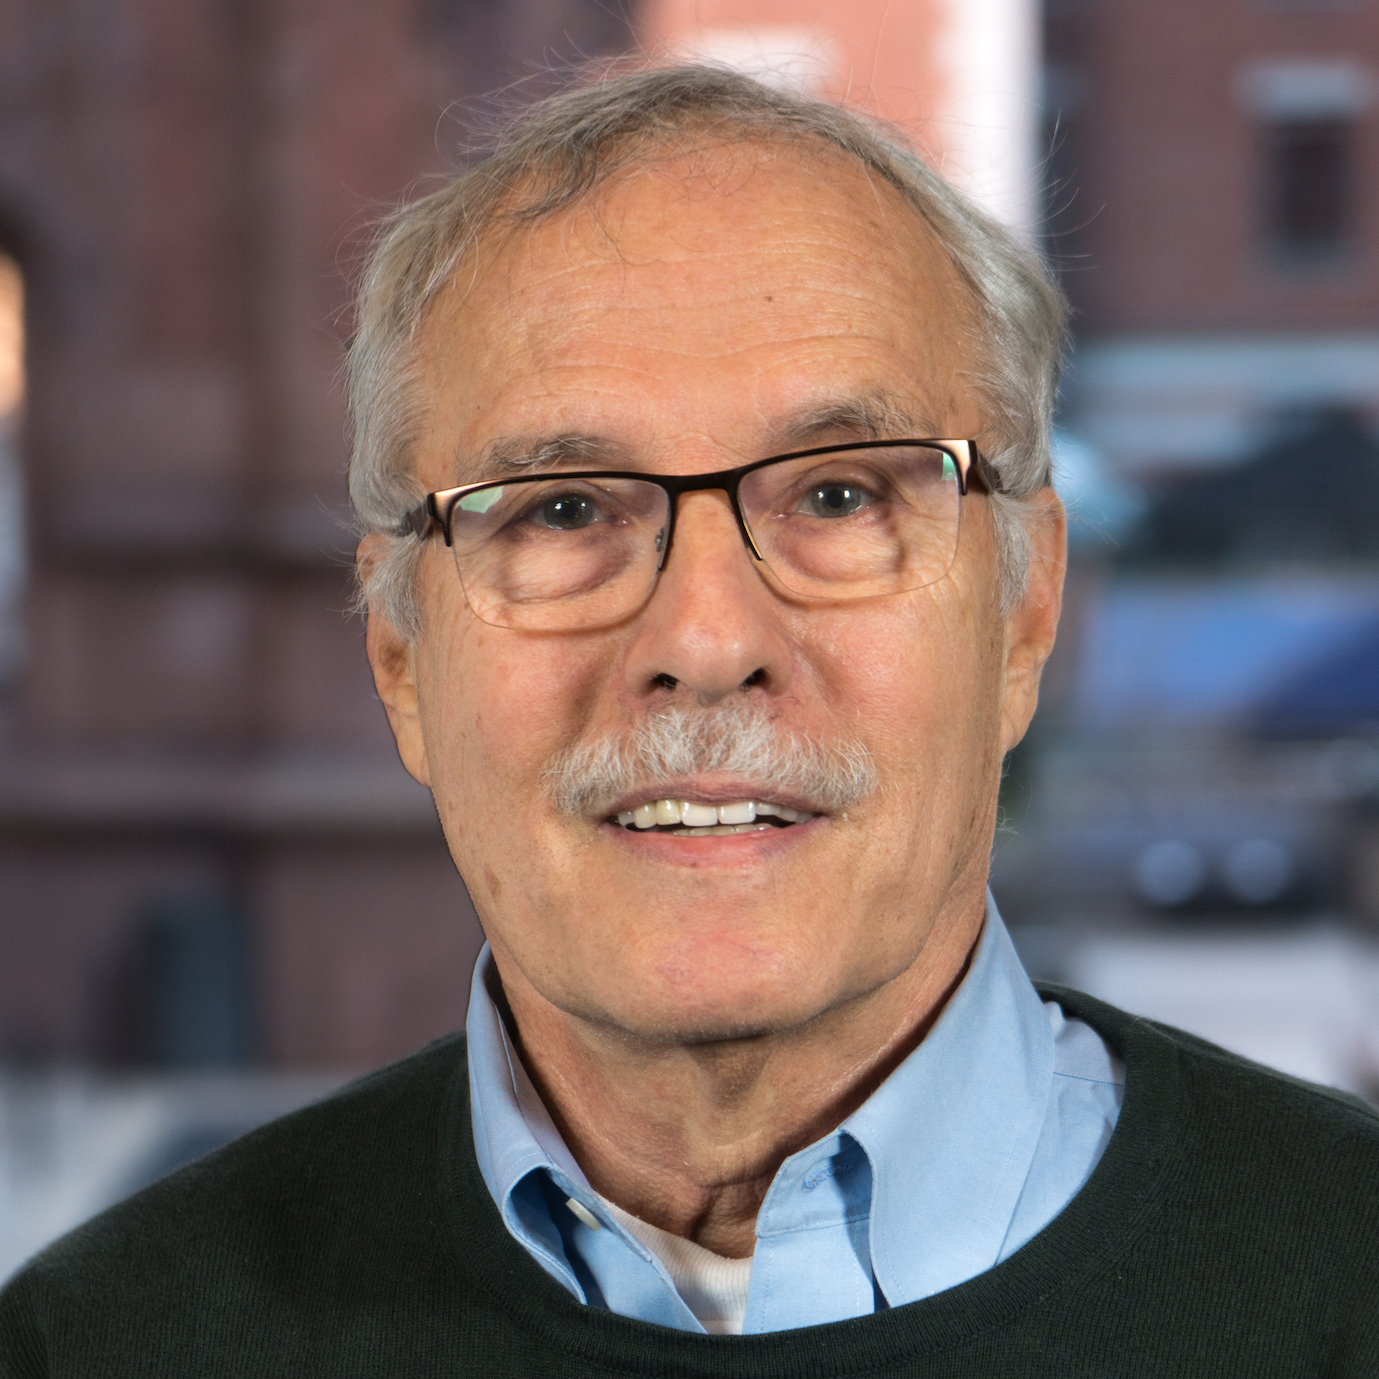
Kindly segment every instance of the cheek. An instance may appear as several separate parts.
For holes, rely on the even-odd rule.
[[[840,727],[859,729],[875,751],[884,774],[926,774],[950,753],[968,760],[984,734],[995,734],[999,708],[999,637],[950,590],[935,590],[847,611],[815,645],[820,650],[814,661]]]
[[[532,808],[547,761],[582,731],[600,695],[600,671],[609,658],[565,638],[535,637],[479,623],[462,605],[427,629],[418,666],[423,729],[433,782],[439,782],[438,803],[464,810],[470,801],[499,794],[523,804],[514,817]]]

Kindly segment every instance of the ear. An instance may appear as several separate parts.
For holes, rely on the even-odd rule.
[[[429,771],[421,725],[417,684],[415,646],[370,602],[367,617],[366,647],[378,695],[384,706],[403,765],[419,783],[430,787]],[[364,580],[382,554],[384,542],[376,533],[361,539],[357,552],[358,569]]]
[[[1022,739],[1037,706],[1040,674],[1053,648],[1060,613],[1067,551],[1066,515],[1061,501],[1050,486],[1025,500],[1032,510],[1027,517],[1030,552],[1028,585],[1022,602],[1005,618],[1005,669],[1002,714],[1002,754],[1008,752]]]

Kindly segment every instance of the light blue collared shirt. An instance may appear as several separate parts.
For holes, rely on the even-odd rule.
[[[1091,1175],[1114,1129],[1123,1096],[1123,1067],[1093,1029],[1040,999],[1025,973],[991,898],[969,970],[926,1037],[859,1109],[831,1133],[783,1161],[760,1207],[743,1333],[760,1333],[842,1320],[930,1296],[986,1271],[1024,1245],[1062,1210]],[[631,1317],[698,1333],[705,1329],[682,1300],[659,1258],[618,1223],[589,1185],[538,1096],[510,1041],[485,982],[492,960],[486,946],[475,969],[467,1027],[474,1142],[480,1170],[508,1229],[545,1269],[582,1301]],[[602,1224],[597,1231],[580,1221],[565,1203],[572,1198]]]

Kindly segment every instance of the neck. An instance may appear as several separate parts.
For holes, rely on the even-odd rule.
[[[923,1038],[966,970],[982,922],[983,908],[967,904],[959,915],[936,925],[912,966],[861,997],[852,998],[790,1030],[707,1043],[679,1044],[655,1041],[568,1014],[540,996],[499,948],[493,949],[525,1067],[577,1162],[596,1191],[645,1221],[728,1257],[741,1258],[753,1253],[756,1217],[765,1194],[784,1159],[833,1130],[859,1106]]]

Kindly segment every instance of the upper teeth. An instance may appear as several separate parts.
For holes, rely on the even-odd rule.
[[[619,825],[647,829],[656,826],[681,826],[692,829],[751,824],[758,816],[776,816],[789,824],[811,819],[813,814],[786,806],[749,800],[737,801],[716,806],[673,799],[661,799],[645,803],[635,809],[620,811],[617,818]]]

